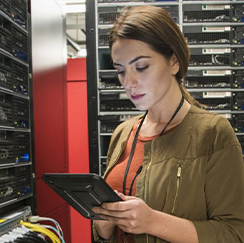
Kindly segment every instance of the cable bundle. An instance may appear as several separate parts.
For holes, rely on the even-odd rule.
[[[7,233],[1,236],[0,237],[0,242],[3,243],[47,243],[47,242],[42,235],[41,235],[36,232],[34,232],[27,228],[23,226],[18,226],[20,227],[15,228]]]
[[[65,243],[63,233],[61,228],[57,222],[56,220],[50,218],[35,216],[31,216],[27,218],[29,222],[20,221],[20,224],[26,227],[35,232],[40,233],[44,235],[49,238],[52,242],[53,243]],[[50,221],[54,223],[55,225],[55,227],[49,226],[50,225],[37,224],[33,224],[41,221]],[[56,234],[52,233],[55,232]]]

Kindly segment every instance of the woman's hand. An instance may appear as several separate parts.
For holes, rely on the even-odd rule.
[[[106,220],[93,220],[93,224],[101,237],[105,239],[110,239],[111,236],[113,232],[116,225],[112,222],[110,222]]]
[[[198,239],[197,235],[196,230],[193,223],[187,219],[181,218],[151,209],[143,200],[136,197],[130,196],[125,196],[121,193],[117,193],[123,201],[112,203],[105,203],[100,207],[94,207],[93,210],[94,212],[99,214],[101,218],[105,219],[107,223],[111,223],[111,225],[116,225],[126,232],[136,234],[140,234],[144,233],[148,234],[153,235],[168,242],[177,243],[198,243]]]
[[[94,207],[93,210],[94,212],[99,214],[101,218],[106,220],[112,224],[116,225],[126,232],[136,234],[146,233],[150,225],[153,210],[141,199],[131,196],[126,196],[121,193],[117,193],[123,201],[121,202],[109,203],[105,203],[100,207]]]

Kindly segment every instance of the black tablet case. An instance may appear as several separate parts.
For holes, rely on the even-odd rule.
[[[100,206],[104,202],[112,202],[121,201],[121,199],[113,190],[103,179],[102,177],[96,174],[78,174],[56,173],[45,173],[42,178],[45,183],[49,186],[58,194],[84,217],[90,219],[100,219],[98,215],[92,212],[91,208],[94,206]]]

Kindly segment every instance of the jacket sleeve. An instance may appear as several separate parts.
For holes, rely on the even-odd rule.
[[[208,162],[205,178],[205,193],[208,216],[208,221],[193,221],[198,235],[199,243],[244,243],[244,165],[242,151],[241,147],[234,133],[232,128],[226,120],[214,118],[213,121],[214,124],[210,131],[213,136],[215,136],[213,144],[213,152]]]

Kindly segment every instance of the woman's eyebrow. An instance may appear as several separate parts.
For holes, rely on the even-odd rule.
[[[129,62],[129,66],[130,65],[142,58],[152,58],[149,56],[140,56],[136,57]]]
[[[116,66],[123,66],[121,64],[113,62],[113,65]]]
[[[152,58],[149,56],[140,56],[136,57],[129,62],[128,64],[130,65],[142,58]],[[124,66],[120,64],[118,64],[120,63],[113,62],[113,65],[118,66]]]

